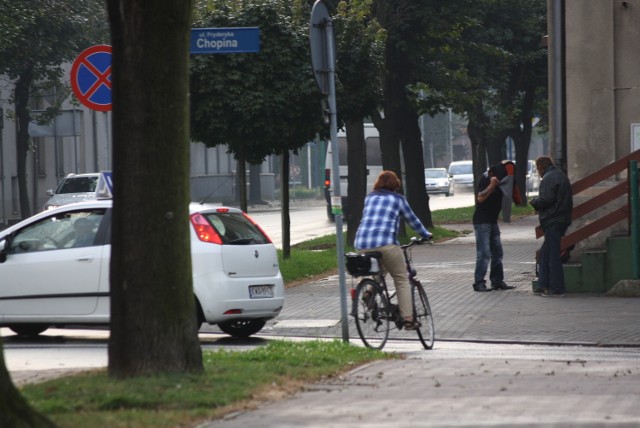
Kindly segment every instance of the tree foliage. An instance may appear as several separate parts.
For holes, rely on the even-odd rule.
[[[440,105],[453,107],[456,112],[466,114],[469,121],[468,130],[472,145],[472,154],[476,176],[486,169],[487,164],[494,164],[505,158],[505,139],[510,136],[515,141],[517,162],[526,166],[531,134],[531,121],[534,116],[546,118],[546,51],[540,47],[541,36],[546,33],[546,2],[542,0],[527,1],[484,0],[470,3],[464,12],[468,17],[457,38],[453,42],[451,51],[454,55],[443,57],[441,78],[437,83],[425,81],[416,86],[416,90],[422,90],[426,96],[420,106],[428,111]],[[524,183],[526,170],[517,168],[516,182]]]
[[[70,92],[64,76],[63,64],[72,60],[79,52],[93,43],[106,37],[106,25],[104,9],[101,3],[96,0],[38,0],[20,1],[0,0],[0,9],[3,13],[0,17],[0,75],[6,75],[14,84],[14,90],[10,101],[16,104],[13,114],[18,124],[17,145],[17,170],[20,199],[20,213],[23,219],[31,215],[28,191],[26,160],[29,147],[28,125],[31,119],[30,109],[34,102],[45,95],[57,94],[49,98],[53,103],[51,107],[54,111]]]
[[[311,71],[308,42],[308,23],[303,24],[295,18],[300,14],[298,3],[281,0],[277,1],[251,0],[240,2],[229,2],[225,0],[211,0],[199,6],[198,16],[194,25],[198,27],[260,27],[260,51],[256,53],[193,56],[191,60],[191,74],[192,138],[209,146],[226,144],[237,159],[242,159],[252,163],[260,163],[269,155],[297,149],[309,141],[322,129],[320,104],[321,94],[317,88]]]
[[[347,143],[348,187],[347,244],[352,245],[360,222],[366,193],[367,174],[366,155],[367,148],[365,143],[363,123],[364,119],[373,115],[379,110],[382,100],[382,91],[384,47],[386,34],[371,14],[372,0],[357,0],[353,1],[340,1],[337,6],[334,22],[336,42],[336,85],[338,114],[346,129]]]
[[[241,208],[246,211],[245,161],[255,164],[263,161],[267,155],[282,154],[280,178],[283,221],[283,255],[288,258],[290,252],[288,206],[288,151],[296,150],[315,138],[316,134],[323,131],[323,127],[320,101],[322,97],[312,74],[308,38],[308,22],[310,10],[304,1],[271,0],[248,0],[241,2],[229,2],[225,0],[211,0],[200,3],[195,23],[196,27],[260,27],[260,49],[258,53],[194,56],[191,61],[191,108],[192,138],[209,146],[226,144],[238,163],[241,195]]]

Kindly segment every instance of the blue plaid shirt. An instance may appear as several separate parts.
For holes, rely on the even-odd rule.
[[[361,223],[356,233],[354,248],[361,250],[370,249],[392,244],[399,245],[397,234],[401,215],[411,227],[423,237],[427,238],[431,235],[411,209],[403,195],[386,190],[375,190],[366,197]]]

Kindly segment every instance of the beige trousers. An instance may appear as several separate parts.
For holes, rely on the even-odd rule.
[[[360,254],[373,251],[377,251],[381,253],[382,257],[381,261],[383,269],[390,274],[393,279],[397,294],[398,303],[401,315],[404,318],[413,319],[413,309],[411,291],[406,265],[402,250],[398,245],[391,244],[385,246],[364,250],[359,250]]]

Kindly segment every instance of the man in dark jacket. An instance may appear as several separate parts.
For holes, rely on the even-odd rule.
[[[565,292],[565,285],[563,268],[561,258],[561,240],[572,221],[573,202],[571,185],[565,173],[555,166],[551,158],[546,156],[541,156],[536,161],[536,167],[542,179],[539,189],[539,196],[531,200],[531,204],[537,211],[540,224],[544,232],[544,241],[539,253],[538,292],[544,296],[563,296]]]

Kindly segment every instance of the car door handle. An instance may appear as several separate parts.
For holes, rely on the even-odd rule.
[[[81,257],[77,259],[76,260],[76,261],[81,262],[91,262],[93,261],[93,257],[89,256],[85,257]]]

